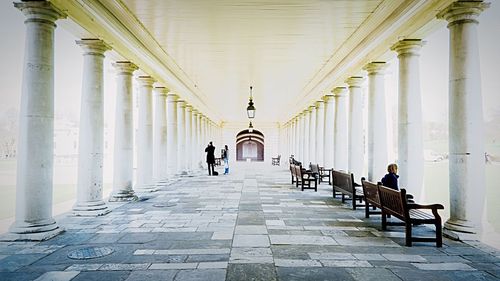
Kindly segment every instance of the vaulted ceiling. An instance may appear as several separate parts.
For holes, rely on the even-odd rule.
[[[52,0],[54,4],[67,11],[71,23],[65,24],[80,37],[99,37],[110,43],[119,55],[136,63],[145,71],[179,94],[183,98],[197,107],[215,121],[245,121],[250,84],[254,89],[253,93],[257,112],[256,121],[284,122],[299,110],[311,104],[348,76],[358,74],[363,64],[387,56],[390,45],[402,38],[424,35],[436,26],[435,15],[439,9],[452,1],[436,0],[405,1],[401,0],[130,0],[113,1],[108,0]]]

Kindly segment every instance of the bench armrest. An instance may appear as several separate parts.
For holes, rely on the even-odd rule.
[[[437,204],[423,205],[412,203],[410,203],[406,206],[410,209],[444,209],[444,206],[440,204]]]

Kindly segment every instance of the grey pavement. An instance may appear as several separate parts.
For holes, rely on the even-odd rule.
[[[94,218],[75,217],[68,214],[58,218],[58,223],[67,230],[57,237],[41,242],[0,242],[0,280],[204,280],[385,280],[500,280],[500,251],[478,242],[464,243],[445,239],[443,248],[436,248],[433,243],[415,243],[413,247],[404,247],[404,228],[399,226],[390,226],[388,231],[381,231],[380,217],[374,216],[365,220],[363,210],[354,211],[332,196],[331,187],[323,182],[316,193],[312,190],[301,191],[290,183],[290,177],[286,166],[277,167],[259,163],[240,163],[231,165],[231,175],[210,177],[200,172],[191,177],[184,177],[158,185],[158,192],[140,194],[141,201],[126,203],[108,203],[113,211],[105,216]],[[420,235],[435,235],[429,226],[415,226],[414,231]]]

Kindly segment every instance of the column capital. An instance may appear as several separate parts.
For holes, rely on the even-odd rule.
[[[169,89],[165,87],[161,86],[157,87],[154,88],[154,89],[157,94],[162,96],[166,96],[166,95],[169,91]]]
[[[195,108],[193,106],[192,110],[192,114],[195,116],[197,116],[199,113],[199,111]]]
[[[328,94],[324,96],[323,95],[323,99],[325,103],[327,103],[333,101],[334,95],[332,94]]]
[[[315,102],[316,109],[317,108],[325,107],[324,106],[324,102],[323,100],[319,100]]]
[[[362,68],[368,72],[368,75],[377,74],[382,74],[384,70],[385,70],[387,66],[386,62],[382,62],[376,61],[375,62],[371,62],[366,65],[366,66]]]
[[[404,55],[413,55],[417,56],[420,54],[420,50],[422,46],[424,46],[426,42],[420,39],[403,39],[394,44],[391,48],[391,50],[396,52],[398,53],[398,57]]]
[[[66,18],[66,14],[51,3],[47,1],[24,1],[22,2],[15,2],[14,7],[20,10],[26,17],[25,23],[30,22],[36,21],[55,26],[55,20]]]
[[[186,102],[183,100],[179,100],[177,101],[178,107],[182,108],[186,108]]]
[[[136,79],[139,83],[140,86],[147,87],[152,87],[153,83],[157,81],[156,80],[150,76],[138,76]]]
[[[186,107],[185,105],[187,111],[190,112],[194,111],[193,110],[193,108],[190,104],[186,103]]]
[[[447,7],[435,16],[439,19],[443,19],[449,22],[449,26],[458,22],[470,22],[477,23],[477,17],[486,9],[490,7],[490,3],[485,2],[475,0],[477,1],[458,1],[454,2]]]
[[[349,88],[354,87],[361,87],[362,83],[364,82],[365,78],[361,76],[351,76],[345,80],[345,83],[347,83],[349,87]]]
[[[333,89],[333,93],[335,97],[343,97],[347,95],[347,88],[345,87],[336,87]]]
[[[178,94],[177,96],[176,94],[172,92],[168,92],[167,95],[167,102],[176,102],[178,98]]]
[[[316,107],[314,104],[310,106],[309,107],[308,111],[311,112],[316,109]]]
[[[116,70],[118,74],[131,75],[132,75],[133,72],[139,68],[134,64],[132,62],[126,61],[118,61],[112,64],[112,65]]]
[[[104,53],[112,48],[103,41],[99,39],[82,39],[80,40],[75,40],[76,44],[82,48],[84,52],[84,55],[91,55],[100,56],[104,57]]]

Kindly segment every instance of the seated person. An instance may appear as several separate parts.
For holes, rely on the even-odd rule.
[[[389,164],[387,168],[388,174],[387,174],[381,179],[382,185],[395,190],[399,190],[398,185],[398,181],[399,175],[397,175],[398,168],[397,164],[391,163],[393,164]]]
[[[399,190],[398,183],[399,174],[397,176],[398,168],[397,164],[393,163],[389,164],[387,168],[388,174],[387,174],[383,177],[381,181],[383,186],[396,190]],[[413,203],[413,195],[409,194],[406,194],[407,200],[408,202]]]

